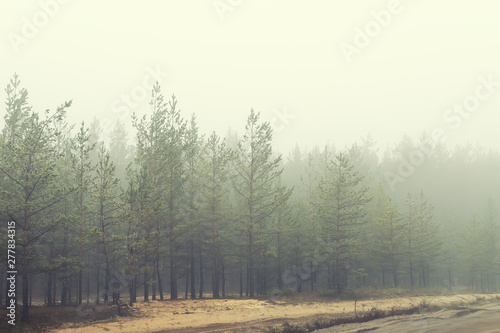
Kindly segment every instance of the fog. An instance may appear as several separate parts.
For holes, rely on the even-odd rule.
[[[471,142],[498,149],[500,140],[494,137],[500,99],[497,92],[486,100],[457,129],[451,126],[454,122],[444,119],[445,111],[472,95],[481,78],[492,75],[495,82],[500,80],[498,32],[500,28],[496,13],[500,5],[494,0],[471,3],[463,1],[396,1],[393,12],[380,29],[373,25],[376,14],[393,6],[390,1],[360,1],[338,2],[325,0],[308,3],[297,1],[229,1],[199,0],[195,1],[151,1],[147,3],[110,1],[60,1],[53,15],[44,20],[42,7],[38,1],[3,2],[0,6],[0,21],[2,64],[0,74],[4,81],[16,71],[31,92],[31,102],[39,109],[52,108],[70,98],[75,101],[69,113],[69,120],[76,123],[84,120],[88,123],[94,118],[113,122],[121,116],[128,123],[133,112],[144,114],[148,112],[149,91],[154,80],[149,77],[149,70],[157,70],[165,95],[175,94],[185,115],[196,113],[203,132],[209,133],[214,130],[223,136],[229,127],[236,129],[243,127],[246,115],[252,107],[261,112],[265,120],[271,121],[285,109],[290,116],[283,121],[276,121],[275,148],[286,154],[300,138],[300,146],[325,145],[328,141],[339,147],[350,145],[370,133],[382,151],[388,146],[392,146],[406,134],[416,137],[437,127],[444,128],[450,144]],[[118,110],[122,96],[135,94],[129,106]],[[368,28],[374,30],[368,42],[357,35]],[[354,47],[359,51],[345,52],[346,44]],[[148,92],[146,97],[139,88],[145,83]],[[35,24],[35,32],[26,27],[27,22]]]
[[[325,297],[331,300],[392,297],[383,293],[459,294],[463,292],[496,293],[500,272],[499,204],[500,200],[500,70],[499,5],[498,1],[354,1],[214,0],[182,1],[98,1],[39,0],[0,3],[1,64],[0,74],[4,106],[0,114],[0,219],[7,222],[7,238],[0,241],[1,249],[16,248],[17,264],[3,257],[0,268],[1,282],[12,272],[17,277],[0,284],[0,303],[22,305],[22,320],[30,327],[32,303],[44,306],[105,305],[107,314],[130,315],[125,307],[151,300],[221,298],[254,299],[261,297]]]

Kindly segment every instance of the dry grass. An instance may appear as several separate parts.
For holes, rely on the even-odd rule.
[[[366,321],[384,317],[412,313],[416,311],[433,311],[441,308],[473,304],[483,299],[496,300],[497,295],[456,295],[446,296],[439,293],[434,296],[421,296],[423,291],[367,289],[351,294],[358,301],[336,299],[324,294],[320,297],[315,293],[286,293],[274,292],[272,296],[265,298],[251,299],[230,298],[226,299],[177,300],[142,302],[129,309],[123,309],[128,317],[118,317],[116,307],[102,307],[95,312],[95,319],[91,320],[92,310],[72,307],[33,307],[31,313],[33,321],[28,325],[23,324],[15,330],[21,332],[42,332],[46,331],[71,333],[115,332],[165,331],[192,332],[208,328],[214,331],[221,329],[225,331],[237,330],[243,331],[249,330],[258,331],[262,329],[274,332],[310,331],[319,327],[328,327],[342,323]],[[5,331],[5,324],[2,320],[0,331]],[[426,294],[437,294],[428,290]],[[5,316],[3,309],[0,315]]]

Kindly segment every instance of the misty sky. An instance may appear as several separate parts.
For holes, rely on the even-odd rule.
[[[142,115],[147,113],[151,84],[159,78],[165,96],[176,94],[185,118],[196,113],[202,132],[216,131],[223,136],[229,127],[241,133],[252,107],[275,126],[275,148],[286,154],[298,141],[301,146],[325,145],[328,141],[341,148],[355,142],[370,133],[382,149],[397,142],[406,132],[416,138],[423,132],[441,128],[448,137],[447,144],[470,142],[499,149],[500,91],[500,59],[500,2],[496,0],[389,1],[279,0],[229,0],[111,1],[1,0],[0,5],[1,62],[0,74],[2,90],[16,71],[30,93],[31,103],[37,110],[53,109],[65,100],[74,99],[67,117],[71,123],[90,122],[95,116],[105,123],[115,121],[120,117],[129,124],[132,112]],[[453,109],[456,104],[467,106]]]

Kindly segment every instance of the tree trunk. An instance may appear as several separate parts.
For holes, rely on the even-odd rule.
[[[243,295],[243,267],[241,262],[240,264],[239,277],[240,293],[240,297],[244,296]]]
[[[213,259],[213,263],[212,263],[214,267],[213,266],[212,277],[212,290],[213,298],[218,298],[220,297],[219,292],[219,279],[217,265],[218,265],[217,260],[214,255]]]
[[[170,289],[171,299],[177,299],[178,295],[177,288],[177,267],[175,254],[174,233],[174,219],[172,209],[173,211],[173,204],[171,201],[170,206],[170,222],[169,245],[170,269]]]
[[[221,262],[222,266],[222,297],[225,298],[225,285],[226,281],[225,276],[225,269],[224,264],[225,263]]]
[[[153,302],[155,299],[156,301],[156,281],[154,279],[155,271],[152,272],[151,287],[151,292]],[[153,262],[153,267],[155,267],[155,262]]]
[[[60,302],[61,306],[65,306],[66,305],[67,289],[67,284],[66,277],[64,277],[62,281],[62,285],[61,300]]]
[[[136,275],[131,279],[129,281],[129,305],[132,306],[133,306],[133,304],[137,302],[137,294],[136,296],[137,290],[137,275]]]
[[[68,290],[67,297],[68,295],[67,304],[72,304],[72,279],[71,274],[68,278]],[[32,282],[31,280],[31,285],[30,289],[32,289]],[[31,299],[30,300],[30,307],[31,305]],[[31,298],[31,293],[30,292],[30,296]]]
[[[109,287],[111,270],[110,263],[109,255],[108,250],[106,245],[104,245],[104,249],[106,260],[106,266],[105,281],[105,285],[104,292],[105,290],[104,297],[104,304],[108,304],[109,291],[110,289]]]
[[[22,248],[23,261],[22,262],[22,291],[23,295],[22,299],[23,303],[22,310],[22,321],[29,321],[29,297],[28,299],[29,291],[29,268],[28,255],[29,233],[30,229],[28,208],[24,208],[24,221],[23,230],[24,234]],[[25,203],[28,204],[29,200],[29,193],[27,189],[25,191]],[[28,182],[28,176],[26,176],[26,185]]]
[[[337,256],[336,263],[336,279],[337,295],[340,295],[342,291],[342,284],[341,279],[342,277],[340,267],[340,261],[338,257]]]
[[[283,289],[282,272],[281,253],[281,234],[279,231],[277,234],[277,281],[278,289],[282,290]]]
[[[191,240],[190,249],[190,298],[192,299],[196,299],[196,295],[195,280],[196,282],[195,275],[195,260],[194,249],[195,245],[193,240]]]
[[[267,257],[268,256],[264,255],[264,272],[262,278],[262,295],[266,295],[267,293],[267,280],[268,272],[267,261]]]
[[[340,210],[340,197],[337,197],[337,207],[336,228],[336,278],[337,290],[337,294],[340,295],[342,291],[341,275],[341,271],[340,264],[341,266],[340,255],[340,225],[341,221]]]
[[[6,277],[4,277],[4,272],[3,265],[0,269],[0,304],[2,304],[3,300],[4,293],[3,286],[3,282]],[[5,294],[8,300],[7,293],[7,289],[9,288],[6,288]],[[7,303],[6,308],[8,305]]]
[[[83,289],[82,285],[83,281],[83,275],[81,267],[79,270],[78,277],[78,281],[77,300],[77,305],[80,305],[83,301]]]
[[[315,273],[313,267],[313,263],[311,259],[310,264],[310,285],[311,291],[314,291],[314,287]]]
[[[412,289],[414,286],[413,270],[413,263],[411,259],[410,257],[410,284]]]
[[[52,299],[55,306],[56,304],[56,290],[57,292],[56,283],[56,275],[54,272],[53,277],[52,283],[53,281],[52,292],[53,292]]]
[[[249,280],[250,280],[249,276],[250,272],[249,267],[249,262],[247,258],[246,268],[246,272],[245,287],[245,296],[248,297],[249,295]]]
[[[148,302],[149,300],[149,275],[147,269],[145,269],[144,272],[144,285],[143,294],[144,302]]]
[[[188,297],[189,287],[189,270],[190,272],[189,265],[189,260],[186,261],[185,276],[186,274],[185,281],[185,299],[189,298]]]
[[[200,270],[200,277],[199,294],[199,298],[202,299],[203,297],[203,285],[204,281],[203,270],[202,250],[200,246],[199,258],[200,260],[199,268]]]
[[[163,293],[161,275],[160,264],[160,257],[159,253],[157,253],[156,266],[156,270],[158,287],[158,291],[160,299],[160,300],[164,300],[164,296]]]
[[[171,299],[177,299],[178,296],[177,291],[177,273],[176,260],[175,256],[174,251],[175,248],[173,243],[173,239],[171,237],[170,244],[170,287]]]
[[[83,183],[82,176],[80,173],[80,200],[79,204],[80,214],[79,237],[79,258],[83,265],[82,243],[82,237],[83,233],[82,229],[83,219],[83,192],[82,194],[83,188],[82,190]],[[83,286],[82,285],[83,281],[82,268],[80,267],[78,275],[78,280],[77,301],[77,305],[80,305],[83,301],[82,294],[83,290]]]
[[[327,264],[327,279],[328,289],[332,289],[333,287],[333,280],[332,265],[329,261]]]
[[[96,304],[99,305],[100,301],[100,251],[98,251],[97,260],[97,275],[96,279],[97,283],[97,293]]]
[[[219,292],[219,277],[217,257],[216,231],[215,218],[215,213],[212,209],[212,267],[212,288],[213,298],[218,298],[220,297]]]
[[[251,226],[250,225],[249,234],[249,265],[248,269],[249,273],[249,295],[250,297],[254,297],[254,271],[253,273],[254,267],[253,244],[253,239],[252,235],[253,231],[253,227]]]
[[[49,306],[53,306],[52,291],[52,273],[48,273],[47,290],[46,295],[47,293],[47,305]]]
[[[297,292],[300,293],[302,292],[302,279],[300,275],[301,274],[297,274],[296,279],[297,284],[296,289]]]
[[[86,295],[86,303],[89,304],[90,300],[90,270],[88,270],[87,274],[87,278]],[[89,250],[88,259],[88,264],[90,268],[91,266],[91,259],[90,252]]]

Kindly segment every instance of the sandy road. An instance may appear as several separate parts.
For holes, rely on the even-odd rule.
[[[125,333],[140,332],[184,332],[182,333],[232,331],[259,332],[266,326],[280,325],[286,321],[293,323],[304,323],[317,316],[342,316],[354,314],[354,301],[323,301],[284,299],[276,301],[249,299],[204,299],[200,300],[153,301],[135,304],[131,317],[118,317],[114,319],[84,324],[68,322],[56,329],[49,329],[48,332],[70,333],[121,332]],[[408,308],[417,306],[423,302],[436,309],[462,304],[469,304],[484,298],[488,305],[499,304],[500,295],[493,294],[483,295],[467,294],[469,295],[454,295],[402,297],[357,301],[357,312],[364,312],[374,308],[385,311],[395,308]],[[446,312],[445,310],[412,317],[389,318],[385,321],[375,321],[356,326],[340,326],[344,331],[338,329],[324,332],[356,332],[362,329],[379,329],[379,332],[442,332],[430,325],[442,325],[441,321],[448,319],[454,322],[460,323],[460,317],[449,319],[457,315],[457,311]],[[462,314],[468,321],[483,312],[478,311],[473,314]],[[465,330],[462,332],[477,332],[474,330]],[[438,315],[443,318],[434,320]],[[453,329],[454,333],[461,332]]]
[[[341,332],[345,333],[364,332],[390,332],[413,333],[428,333],[432,332],[447,333],[487,333],[500,332],[500,304],[488,304],[469,307],[457,310],[442,310],[437,312],[422,314],[381,319],[361,324],[348,324],[333,328],[326,329],[315,331],[319,333],[334,333]]]

